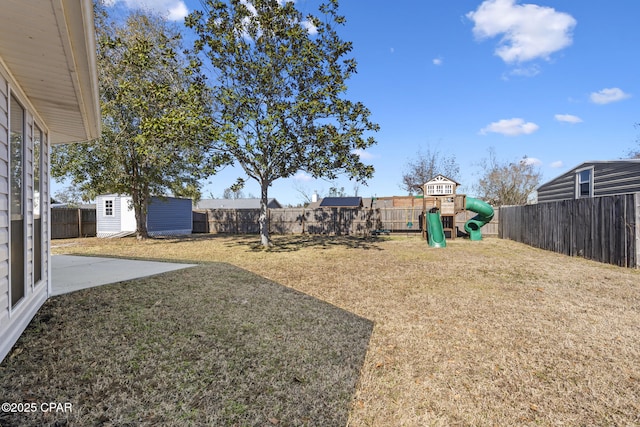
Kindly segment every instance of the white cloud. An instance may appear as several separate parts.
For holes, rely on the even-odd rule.
[[[375,156],[372,154],[362,149],[356,149],[352,151],[352,153],[357,155],[363,160],[370,160],[374,159]]]
[[[626,93],[618,88],[606,88],[596,92],[591,93],[590,98],[593,103],[600,104],[606,104],[623,100],[630,97],[632,95]]]
[[[313,180],[313,177],[307,173],[302,171],[298,171],[293,177],[293,179],[299,181],[304,182],[308,182]]]
[[[151,11],[165,17],[169,20],[174,21],[182,21],[189,13],[188,8],[183,0],[107,0],[105,4],[110,7],[115,5],[121,2],[127,9],[139,9]]]
[[[443,60],[440,58],[436,58],[432,60],[432,63],[437,66],[439,66],[443,64]]]
[[[301,24],[307,30],[310,35],[314,35],[318,32],[317,28],[312,22],[305,20],[306,21],[302,21]]]
[[[481,130],[479,134],[485,135],[488,133],[498,133],[507,136],[516,136],[524,134],[530,134],[538,130],[540,128],[537,124],[530,122],[525,122],[524,119],[518,118],[513,118],[511,119],[504,119],[490,124]]]
[[[560,168],[564,166],[563,162],[561,161],[555,161],[550,164],[551,169],[552,168]]]
[[[534,77],[540,73],[540,67],[536,64],[524,67],[517,67],[513,69],[508,74],[512,76],[527,77]]]
[[[554,9],[533,4],[518,4],[517,0],[485,0],[476,11],[470,12],[465,16],[474,22],[473,32],[478,41],[503,35],[494,53],[508,63],[524,62],[539,58],[548,59],[551,54],[567,47],[572,44],[572,31],[576,24],[576,20],[571,15],[562,12],[558,12]]]
[[[521,163],[528,165],[538,166],[542,165],[542,161],[540,159],[533,157],[526,157],[521,160]]]
[[[169,9],[169,13],[167,17],[169,21],[180,21],[184,19],[189,13],[189,11],[186,6],[183,2],[178,2],[175,7]]]
[[[579,117],[574,115],[566,114],[557,114],[554,116],[557,121],[569,123],[574,124],[583,122],[583,120]]]

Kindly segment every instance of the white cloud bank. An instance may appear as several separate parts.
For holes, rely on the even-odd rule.
[[[363,160],[371,160],[375,158],[376,157],[372,154],[362,149],[356,149],[352,151],[352,153],[357,155]]]
[[[480,135],[485,135],[488,133],[496,133],[508,136],[516,136],[533,133],[539,129],[538,125],[532,122],[525,122],[525,120],[521,118],[513,118],[511,119],[505,119],[492,123],[480,130]]]
[[[306,20],[301,22],[301,25],[307,30],[310,35],[314,35],[318,33],[317,27],[310,21]]]
[[[564,166],[564,163],[562,161],[558,160],[551,163],[550,166],[552,168],[560,168]]]
[[[554,116],[556,121],[563,122],[574,124],[583,122],[583,120],[579,117],[574,115],[566,114],[557,114]]]
[[[183,0],[108,0],[104,3],[108,6],[114,6],[119,3],[124,5],[127,9],[139,9],[151,11],[165,17],[171,21],[182,21],[189,13],[188,8]]]
[[[526,157],[521,160],[521,163],[527,165],[540,166],[542,165],[542,161],[540,159],[533,157]]]
[[[298,181],[305,182],[309,182],[313,180],[313,177],[307,173],[303,171],[298,171],[293,177],[293,179]]]
[[[630,97],[631,95],[626,93],[619,88],[606,88],[597,92],[591,93],[590,98],[593,103],[600,104],[606,104],[623,100]]]
[[[545,7],[533,4],[518,4],[518,0],[486,0],[474,11],[467,14],[467,18],[474,22],[473,32],[478,41],[503,35],[494,53],[507,63],[515,63],[524,62],[536,59],[548,59],[551,54],[572,45],[572,32],[577,22],[572,16],[549,7]]]

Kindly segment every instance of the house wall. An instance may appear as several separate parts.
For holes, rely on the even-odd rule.
[[[49,150],[47,130],[19,86],[9,75],[0,57],[0,361],[6,356],[35,314],[48,297],[50,291],[49,252],[49,178],[48,174],[49,160]],[[10,239],[21,237],[11,235],[9,205],[10,191],[9,178],[11,169],[9,151],[9,107],[12,94],[25,110],[23,177],[24,203],[24,297],[12,307],[11,302],[10,278],[12,273],[10,265]],[[33,145],[34,127],[36,123],[43,132],[42,166],[44,171],[41,183],[42,225],[41,280],[34,281],[34,240],[35,231],[33,210],[34,206],[34,156]]]
[[[191,199],[174,198],[167,198],[164,200],[154,196],[148,206],[147,225],[148,231],[150,235],[174,235],[191,234],[193,225],[192,216],[192,203]]]
[[[616,161],[598,163],[600,162],[585,163],[551,181],[545,184],[538,189],[538,202],[548,202],[575,199],[576,171],[587,168],[593,167],[593,197],[599,197],[620,194],[624,194],[640,192],[640,162]]]

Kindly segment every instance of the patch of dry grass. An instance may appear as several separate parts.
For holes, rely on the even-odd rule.
[[[114,240],[84,239],[57,250],[64,253],[127,256],[156,259],[227,262],[371,320],[375,324],[348,421],[350,426],[549,425],[640,425],[640,272],[565,256],[498,239],[448,241],[446,249],[433,249],[418,238],[371,239],[340,237],[289,236],[276,238],[276,246],[267,252],[258,248],[256,236],[238,237],[195,236],[187,239],[158,239],[139,244],[132,239]]]
[[[132,426],[137,425],[204,426],[264,426],[345,425],[372,329],[372,323],[331,305],[277,284],[229,264],[212,263],[143,279],[85,290],[52,298],[41,309],[0,368],[0,389],[4,390],[2,402],[68,402],[73,405],[71,412],[0,413],[0,425]]]

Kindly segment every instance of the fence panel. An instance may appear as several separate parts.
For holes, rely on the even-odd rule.
[[[193,221],[192,232],[195,233],[209,233],[208,223],[207,216],[207,212],[201,211],[192,211],[192,223]]]
[[[572,256],[579,256],[598,261],[626,267],[640,267],[638,227],[640,220],[640,193],[584,199],[568,200],[523,206],[500,207],[499,237],[517,241],[536,247]]]
[[[307,233],[311,234],[362,235],[370,234],[374,230],[388,230],[392,232],[420,232],[420,218],[422,211],[422,207],[404,207],[402,208],[378,208],[374,209],[364,208],[359,209],[347,208],[314,209],[298,208],[269,209],[268,213],[270,221],[270,233],[277,234],[296,234]],[[258,223],[259,209],[217,209],[203,211],[194,211],[194,232],[223,233],[235,234],[240,233],[259,233]],[[498,211],[494,219],[482,228],[483,235],[498,235]],[[464,223],[476,215],[470,212],[457,215],[456,224],[460,232],[464,232]]]
[[[55,208],[51,210],[51,239],[58,239],[84,237],[92,237],[96,236],[96,209],[62,208]]]

